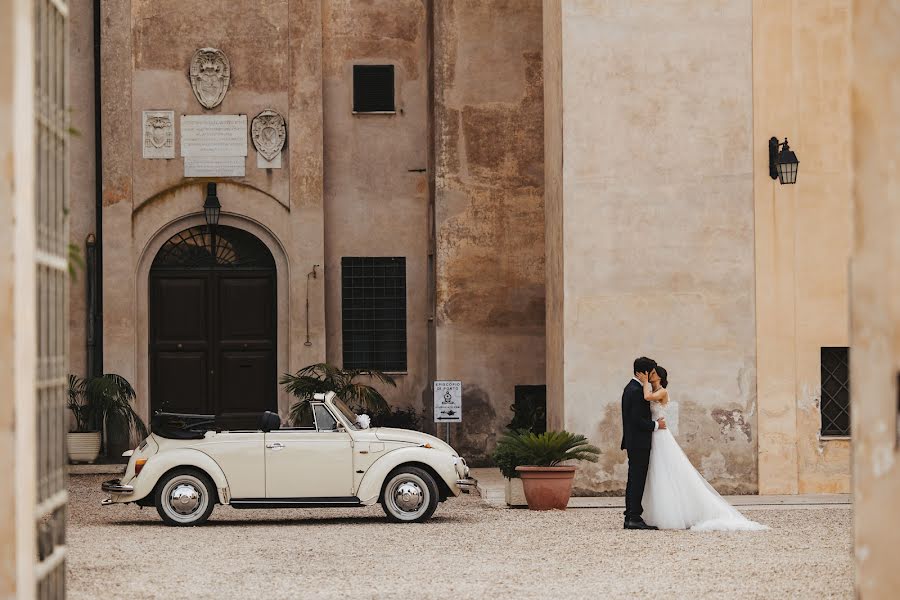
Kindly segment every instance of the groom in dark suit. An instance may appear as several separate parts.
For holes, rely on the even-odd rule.
[[[634,375],[623,391],[622,402],[623,435],[621,449],[627,450],[628,460],[628,476],[626,488],[626,504],[624,529],[658,529],[645,523],[641,516],[643,512],[642,501],[649,464],[652,434],[658,428],[666,429],[665,419],[661,419],[657,422],[652,420],[649,401],[644,400],[643,385],[636,376],[640,373],[649,374],[656,366],[656,362],[646,357],[640,357],[633,362]]]

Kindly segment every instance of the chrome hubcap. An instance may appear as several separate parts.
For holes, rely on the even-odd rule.
[[[400,482],[395,486],[395,490],[393,495],[396,506],[401,510],[405,512],[415,512],[422,506],[424,499],[424,494],[421,488],[417,483],[408,480]]]
[[[186,483],[179,483],[172,491],[170,495],[170,504],[174,511],[182,515],[188,515],[196,511],[200,504],[200,493],[193,485]]]

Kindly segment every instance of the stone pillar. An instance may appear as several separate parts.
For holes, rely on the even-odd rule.
[[[848,346],[849,330],[847,264],[850,252],[851,227],[847,218],[850,208],[850,21],[849,0],[805,4],[801,10],[791,3],[756,0],[753,4],[753,51],[754,177],[759,459],[759,489],[763,494],[840,493],[849,492],[850,441],[845,438],[821,438],[820,348]],[[771,137],[788,138],[801,163],[797,185],[782,185],[768,175],[768,141]]]
[[[897,547],[900,542],[900,511],[896,510],[900,492],[900,460],[898,456],[900,395],[900,218],[900,173],[896,157],[900,156],[900,45],[897,40],[900,12],[883,3],[854,1],[852,18],[853,70],[852,93],[855,240],[852,267],[851,353],[853,468],[855,519],[856,590],[860,599],[894,598],[900,588],[900,572],[897,568]]]
[[[746,2],[727,0],[711,11],[708,2],[660,1],[648,4],[547,0],[544,4],[547,305],[547,354],[551,425],[585,434],[604,451],[599,463],[582,466],[575,493],[621,492],[625,482],[625,453],[618,450],[621,437],[620,399],[635,357],[648,354],[669,369],[672,397],[679,402],[680,426],[677,437],[694,463],[721,492],[753,493],[757,490],[752,139],[751,6]]]
[[[24,0],[0,3],[0,298],[0,395],[0,482],[0,577],[0,598],[33,598],[35,593],[35,528],[34,513],[36,501],[35,379],[36,369],[35,233],[34,94],[34,71],[32,2]]]

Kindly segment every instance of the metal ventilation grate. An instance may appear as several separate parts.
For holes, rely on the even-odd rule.
[[[371,369],[392,372],[405,372],[407,368],[406,315],[406,286],[405,257],[343,257],[342,262],[342,304],[343,366],[347,369]]]
[[[845,347],[822,347],[821,352],[821,405],[822,435],[829,436],[850,436],[850,393],[849,370],[849,349]]]

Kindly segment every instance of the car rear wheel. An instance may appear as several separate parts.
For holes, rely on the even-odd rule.
[[[176,526],[191,526],[203,524],[210,516],[215,504],[215,487],[206,475],[194,469],[176,469],[164,476],[157,485],[155,493],[155,504],[159,515],[166,524]]]
[[[396,522],[423,522],[432,516],[437,506],[439,499],[439,493],[437,484],[432,476],[424,470],[416,467],[400,467],[392,472],[387,478],[383,491],[382,506],[389,520]]]

